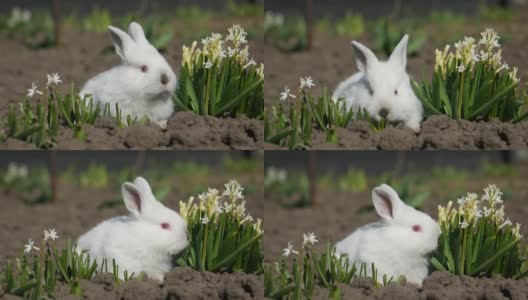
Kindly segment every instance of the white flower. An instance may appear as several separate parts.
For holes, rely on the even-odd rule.
[[[462,197],[458,199],[457,202],[460,206],[463,206],[466,200],[465,197]]]
[[[491,213],[491,209],[486,207],[483,208],[483,213],[485,217],[488,217]]]
[[[306,88],[310,89],[311,87],[315,86],[315,85],[311,77],[312,76],[308,76],[304,78],[301,77],[300,80],[301,84],[300,88],[302,89]]]
[[[43,93],[36,88],[38,88],[36,84],[34,83],[32,83],[32,87],[31,88],[26,91],[28,91],[27,96],[31,98],[32,97],[36,94],[43,95]]]
[[[210,221],[208,217],[206,216],[205,216],[201,218],[201,222],[202,224],[206,224]]]
[[[24,247],[24,253],[29,254],[33,249],[37,251],[41,251],[40,250],[38,247],[34,246],[34,240],[33,242],[31,238],[29,238],[28,245],[27,243]]]
[[[57,233],[53,227],[52,229],[46,230],[44,230],[45,237],[44,238],[45,241],[50,240],[54,241],[55,240],[59,238],[58,234]]]
[[[247,64],[243,66],[243,69],[245,69],[250,66],[255,65],[256,65],[256,63],[254,59],[251,59]]]
[[[51,84],[53,84],[57,85],[62,82],[58,73],[53,73],[51,74],[47,74],[47,84],[48,88]]]
[[[467,221],[464,221],[460,223],[460,227],[463,229],[467,228],[469,225]]]
[[[499,227],[499,229],[503,228],[505,226],[510,225],[511,227],[512,223],[511,221],[508,217],[508,219],[502,223]]]
[[[505,63],[505,64],[502,65],[496,72],[498,73],[503,70],[508,70],[510,69],[509,65]]]
[[[458,66],[458,69],[457,67],[458,72],[462,73],[463,72],[466,70],[466,66],[462,63]]]
[[[294,99],[297,97],[289,92],[291,91],[286,85],[284,90],[280,95],[280,100],[285,101],[288,97],[292,97],[290,98]]]
[[[293,244],[292,246],[291,242],[288,242],[288,247],[282,250],[284,251],[283,255],[284,257],[288,257],[291,253],[298,255],[299,253],[299,252],[293,249]]]
[[[314,244],[319,241],[316,238],[315,234],[312,232],[313,233],[303,234],[303,245],[306,245],[307,243]]]
[[[207,69],[210,69],[213,65],[213,63],[209,60],[205,63],[204,67]]]
[[[476,211],[475,216],[477,219],[481,217],[482,217],[483,214],[482,209],[481,211],[480,209]]]

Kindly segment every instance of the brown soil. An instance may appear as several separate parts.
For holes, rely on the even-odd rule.
[[[242,150],[254,150],[262,148],[263,136],[263,126],[261,121],[243,116],[235,118],[218,118],[207,116],[200,116],[190,112],[177,112],[169,120],[167,130],[163,130],[156,124],[149,124],[145,125],[135,124],[126,128],[120,128],[117,123],[110,119],[98,119],[94,125],[86,125],[84,129],[86,133],[86,141],[75,138],[71,129],[67,128],[61,128],[56,145],[51,149],[70,150],[108,150],[131,149],[199,149],[204,150],[208,149],[221,150],[225,149]],[[38,149],[34,145],[10,138],[0,144],[0,149],[13,150]]]
[[[379,220],[377,214],[373,211],[364,212],[371,204],[370,190],[375,183],[370,182],[370,188],[363,192],[340,192],[334,187],[319,187],[318,194],[319,204],[314,207],[288,209],[278,204],[279,195],[266,195],[264,210],[264,246],[265,260],[269,262],[281,260],[282,250],[290,241],[297,249],[302,242],[303,233],[314,232],[319,241],[314,247],[320,251],[324,251],[327,241],[332,246],[362,225]],[[371,283],[360,279],[354,281],[350,287],[342,286],[345,299],[492,299],[504,299],[511,291],[512,299],[527,299],[528,280],[481,279],[460,277],[437,272],[427,278],[421,291],[414,285],[397,286],[393,285],[379,289],[373,288]],[[528,197],[528,189],[526,182],[528,175],[528,165],[524,164],[520,169],[519,176],[512,178],[485,178],[473,176],[462,182],[446,179],[445,181],[433,180],[429,181],[431,195],[424,205],[423,210],[434,218],[437,218],[437,206],[469,192],[482,193],[482,189],[493,182],[504,192],[508,191],[505,206],[506,215],[514,222],[522,223],[521,231],[526,237],[528,230],[525,220],[528,215],[528,208],[525,204]],[[319,292],[320,299],[327,297],[327,291],[321,288]],[[521,297],[516,296],[522,291]]]
[[[528,279],[526,278],[520,280],[506,279],[500,277],[492,278],[474,278],[466,276],[456,276],[447,272],[433,272],[424,282],[421,288],[411,284],[399,285],[393,283],[383,288],[375,288],[373,284],[369,280],[363,279],[354,280],[351,285],[340,285],[339,287],[342,293],[342,299],[422,299],[440,300],[441,299],[506,299],[515,300],[527,299],[528,291]],[[327,299],[327,292],[323,289],[319,289],[314,299]]]
[[[55,228],[59,235],[58,248],[64,247],[68,239],[75,241],[78,237],[103,220],[120,215],[126,215],[127,211],[121,201],[120,188],[115,184],[102,189],[84,188],[62,181],[59,187],[59,201],[49,204],[27,205],[19,195],[0,190],[0,202],[3,208],[0,212],[0,271],[4,268],[8,259],[13,259],[20,254],[29,237],[38,242],[43,236],[44,229]],[[174,268],[167,276],[162,285],[150,280],[141,281],[133,280],[120,286],[115,285],[109,274],[99,274],[91,280],[82,281],[83,299],[261,299],[263,294],[263,278],[249,274],[215,274],[207,272],[202,273],[186,268]],[[187,199],[187,196],[195,192],[189,182],[200,182],[211,187],[222,188],[224,183],[231,179],[236,179],[244,186],[255,186],[256,190],[246,192],[246,207],[254,217],[263,218],[263,191],[261,185],[262,175],[250,173],[223,173],[216,169],[211,168],[211,174],[201,178],[174,179],[173,190],[166,198],[164,204],[177,211],[180,200]],[[69,295],[68,286],[61,285],[56,290],[58,299],[82,299]],[[118,201],[117,205],[105,208],[99,208],[103,203],[108,205],[109,201]],[[4,293],[0,290],[1,300]],[[6,295],[5,300],[11,297]]]
[[[509,124],[494,122],[487,124],[465,122],[459,125],[454,121],[443,120],[438,124],[436,120],[431,123],[426,120],[422,125],[422,130],[418,136],[404,128],[388,129],[376,134],[369,130],[364,122],[354,122],[347,128],[338,130],[339,144],[327,144],[323,133],[315,130],[311,145],[315,149],[506,149],[528,149],[528,140],[526,140],[526,124],[513,127]],[[326,85],[330,94],[340,82],[357,71],[355,59],[350,43],[351,38],[339,37],[323,32],[316,32],[313,49],[309,51],[288,53],[278,50],[271,40],[265,40],[264,45],[265,49],[266,75],[265,104],[268,107],[278,102],[279,95],[287,85],[292,90],[298,89],[300,77],[311,76],[317,85],[311,90],[315,96],[322,94]],[[479,37],[484,28],[494,28],[500,35],[505,37],[502,53],[505,61],[511,66],[516,66],[520,69],[518,73],[523,87],[528,77],[528,53],[524,49],[528,41],[527,26],[527,8],[519,8],[519,17],[512,22],[502,23],[468,19],[465,25],[461,28],[450,27],[446,28],[431,24],[423,28],[427,33],[428,40],[417,56],[408,58],[408,73],[419,82],[424,74],[429,81],[434,67],[434,49],[443,49],[444,45],[467,36]],[[373,37],[367,33],[355,39],[373,48]],[[266,149],[277,149],[276,145],[265,145]],[[441,124],[444,130],[433,127]]]
[[[65,29],[63,36],[63,46],[57,48],[33,50],[28,48],[19,40],[10,38],[4,33],[0,33],[0,88],[0,118],[4,117],[10,103],[16,103],[25,97],[26,91],[34,81],[41,87],[45,84],[46,74],[57,72],[61,75],[63,83],[59,88],[60,92],[69,93],[70,83],[75,83],[76,89],[80,89],[88,79],[120,62],[118,56],[113,53],[103,53],[104,49],[112,45],[108,33],[79,32]],[[169,128],[165,133],[154,126],[146,127],[136,126],[123,130],[116,130],[116,125],[106,121],[100,121],[94,126],[86,126],[88,138],[85,143],[73,138],[70,130],[63,129],[56,148],[61,149],[126,149],[130,148],[159,149],[262,149],[263,127],[261,121],[244,117],[229,119],[196,116],[188,113],[180,113],[173,116],[169,121]],[[192,25],[184,22],[176,22],[177,32],[164,55],[177,74],[180,68],[182,45],[190,43],[182,37],[190,34],[185,28],[196,27],[196,32],[226,32],[228,27],[234,24],[240,24],[248,30],[256,32],[256,36],[249,41],[250,53],[258,62],[262,62],[264,57],[261,32],[262,20],[240,19],[217,19]],[[27,149],[33,146],[10,140],[2,144],[0,148],[15,149]]]
[[[367,121],[354,121],[346,128],[337,128],[338,143],[330,143],[326,141],[326,134],[319,130],[314,130],[312,141],[312,149],[322,149],[326,150],[335,149],[368,150],[416,150],[439,149],[460,150],[493,149],[528,149],[528,121],[521,122],[516,124],[500,122],[496,120],[488,122],[471,122],[463,120],[454,120],[444,115],[437,115],[426,119],[421,125],[421,131],[417,133],[402,125],[387,128],[377,132],[372,129]],[[281,149],[278,145],[265,144],[265,149]]]

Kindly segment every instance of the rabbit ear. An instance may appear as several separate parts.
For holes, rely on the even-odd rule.
[[[128,51],[134,46],[134,42],[130,36],[125,32],[118,28],[113,26],[109,26],[108,28],[117,54],[121,57],[122,60],[125,60]]]
[[[148,195],[152,195],[152,191],[150,186],[148,182],[142,177],[137,177],[134,181],[134,185],[136,185],[141,193],[146,196]]]
[[[142,29],[141,25],[136,22],[132,22],[129,26],[129,34],[132,39],[137,43],[141,43],[148,42],[145,36],[144,30]]]
[[[352,45],[356,58],[356,62],[358,67],[360,71],[365,72],[368,66],[374,63],[379,62],[377,58],[373,52],[368,48],[359,42],[354,41],[353,40]]]
[[[372,194],[372,198],[374,206],[379,216],[388,221],[394,221],[396,215],[398,210],[404,205],[397,194],[396,191],[389,186],[384,184],[373,189]]]
[[[122,193],[123,199],[127,208],[134,216],[138,217],[142,213],[143,207],[143,198],[140,192],[135,184],[129,182],[125,182],[122,186]]]
[[[154,197],[151,190],[150,186],[146,180],[141,177],[137,177],[134,181],[134,183],[126,182],[122,185],[122,195],[126,206],[129,211],[137,217],[141,215],[149,214],[148,208],[152,209],[151,201],[153,201]]]
[[[398,63],[400,65],[404,68],[405,68],[407,60],[407,47],[409,35],[407,33],[401,40],[393,51],[389,59],[390,62]]]

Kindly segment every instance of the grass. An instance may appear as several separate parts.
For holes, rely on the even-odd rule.
[[[22,199],[28,203],[33,204],[50,202],[52,199],[50,184],[49,174],[45,168],[36,168],[30,169],[25,165],[19,164],[12,162],[8,166],[5,172],[1,172],[0,186],[8,192],[15,193],[21,196]]]
[[[81,296],[83,292],[80,283],[81,280],[90,280],[98,272],[111,273],[117,285],[123,283],[119,276],[119,267],[113,259],[110,271],[108,265],[107,260],[102,260],[99,265],[97,261],[91,259],[89,255],[84,252],[78,253],[75,247],[69,239],[65,248],[61,252],[53,243],[54,238],[44,238],[38,245],[31,244],[31,238],[25,250],[14,262],[8,261],[6,267],[0,274],[0,287],[8,294],[31,299],[43,299],[54,298],[54,294],[59,283],[66,284],[69,288],[69,293],[73,295]],[[124,275],[124,281],[134,278],[134,274],[129,274],[125,270]],[[139,278],[143,278],[143,274],[139,274]]]
[[[322,95],[316,101],[309,88],[301,86],[296,94],[291,94],[288,88],[281,94],[282,99],[290,98],[297,99],[290,103],[288,108],[281,102],[271,107],[271,112],[265,113],[264,122],[264,138],[266,142],[286,147],[290,149],[309,149],[311,144],[313,132],[313,128],[323,131],[326,135],[326,141],[334,143],[338,142],[337,128],[345,128],[351,123],[353,119],[368,121],[375,132],[381,130],[389,126],[386,120],[377,121],[371,118],[365,110],[356,113],[351,109],[347,109],[345,102],[341,98],[336,101],[333,100],[325,87]],[[307,77],[300,80],[311,80],[311,77]]]
[[[265,193],[273,196],[272,198],[277,199],[280,205],[289,208],[312,206],[312,200],[309,194],[309,183],[306,174],[302,173],[289,173],[285,170],[271,167],[266,170],[266,174],[264,180]]]
[[[501,51],[499,42],[500,38],[493,30],[489,29],[481,33],[482,37],[479,42],[473,38],[467,37],[455,44],[456,52],[450,52],[450,45],[447,45],[443,51],[436,50],[436,62],[431,84],[427,82],[420,83],[410,80],[414,91],[423,104],[426,115],[444,114],[455,119],[463,119],[472,121],[479,120],[485,121],[496,118],[504,122],[518,122],[528,118],[528,96],[520,91],[517,75],[517,68],[513,67],[510,72],[507,64],[502,62]]]
[[[118,105],[115,106],[116,115],[111,115],[110,110],[110,106],[108,103],[101,112],[101,107],[94,105],[92,99],[88,97],[82,98],[76,93],[73,83],[72,83],[69,95],[63,95],[57,92],[53,86],[48,86],[46,91],[40,96],[36,93],[38,99],[30,101],[30,97],[27,97],[16,105],[10,104],[7,115],[5,120],[0,120],[0,128],[3,128],[3,140],[10,137],[17,139],[33,144],[39,148],[49,148],[55,145],[61,127],[66,127],[72,130],[74,137],[83,140],[87,137],[83,127],[88,124],[93,125],[99,117],[110,117],[116,120],[119,126],[123,127],[137,121],[137,117],[133,119],[129,116],[123,117]],[[146,117],[139,122],[147,122]]]
[[[264,82],[263,64],[258,65],[249,55],[245,31],[238,24],[228,29],[229,33],[223,40],[222,35],[214,33],[202,41],[202,48],[198,49],[196,40],[190,47],[183,46],[183,54],[182,67],[179,78],[179,88],[173,98],[177,111],[192,111],[200,115],[207,115],[219,117],[245,115],[251,118],[259,118],[263,115],[264,100],[263,96]]]
[[[373,33],[375,42],[374,43],[374,50],[378,52],[383,53],[386,57],[390,57],[391,53],[405,34],[409,34],[412,36],[407,47],[407,55],[412,57],[417,55],[420,50],[425,45],[427,38],[424,32],[419,30],[419,25],[414,19],[406,19],[399,22],[392,22],[387,18],[382,18],[375,23]]]
[[[197,206],[192,196],[187,202],[180,201],[180,215],[187,221],[190,241],[188,248],[176,256],[173,260],[177,266],[189,266],[198,271],[225,272],[239,272],[259,274],[263,272],[263,264],[262,241],[263,233],[260,219],[254,221],[252,217],[246,213],[243,193],[243,189],[237,182],[232,180],[225,185],[225,190],[221,193],[215,189],[211,189],[197,197],[199,201]]]
[[[526,251],[521,251],[521,243],[520,224],[513,225],[509,219],[505,217],[502,194],[496,186],[491,185],[484,189],[484,194],[480,197],[476,194],[469,193],[458,200],[458,208],[452,208],[452,200],[445,207],[439,206],[439,222],[442,232],[439,241],[439,245],[432,258],[431,263],[434,269],[450,272],[457,275],[482,276],[488,276],[500,275],[507,278],[519,279],[528,275],[528,268],[526,268]]]
[[[380,279],[373,263],[370,267],[370,273],[366,263],[362,263],[360,266],[350,263],[347,257],[343,255],[337,256],[334,248],[331,248],[328,242],[324,253],[319,253],[314,250],[312,245],[306,239],[302,246],[300,252],[295,251],[290,243],[285,250],[284,257],[278,262],[273,262],[266,264],[264,274],[264,287],[265,297],[273,299],[310,299],[314,294],[316,286],[323,286],[328,292],[327,299],[341,299],[341,292],[338,286],[340,284],[350,284],[354,278],[370,278],[376,287],[388,284],[394,280],[385,276]]]

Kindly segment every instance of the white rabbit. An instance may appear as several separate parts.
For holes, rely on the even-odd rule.
[[[162,128],[166,128],[167,121],[174,111],[174,107],[171,97],[177,85],[177,79],[172,69],[165,59],[148,41],[141,26],[133,21],[129,26],[129,34],[116,27],[109,26],[109,30],[116,52],[120,57],[123,63],[88,80],[79,95],[83,98],[87,95],[91,95],[94,103],[98,104],[103,112],[106,104],[110,104],[111,114],[116,115],[115,104],[118,104],[124,118],[129,115],[133,118],[140,118],[147,116],[153,121],[159,124]]]
[[[410,78],[406,71],[406,55],[408,39],[408,35],[405,35],[394,50],[388,61],[380,61],[371,50],[362,44],[355,41],[352,44],[359,72],[340,83],[333,94],[333,99],[343,98],[348,109],[352,108],[356,112],[361,109],[366,109],[370,116],[377,120],[384,118],[392,122],[402,122],[416,132],[420,130],[420,123],[423,118],[423,108],[421,103],[414,93],[410,83]]]
[[[125,270],[138,276],[142,271],[150,278],[162,281],[165,273],[172,269],[172,255],[179,253],[187,247],[188,243],[187,224],[178,213],[166,207],[156,200],[147,181],[141,177],[137,177],[133,183],[125,182],[122,186],[122,195],[127,209],[131,212],[130,216],[114,217],[99,224],[79,238],[77,245],[78,251],[87,250],[89,255],[100,263],[102,259],[106,258],[110,268],[114,258],[119,268],[119,275],[121,279]]]
[[[378,272],[380,282],[386,273],[388,279],[392,276],[395,280],[401,275],[405,276],[408,282],[420,285],[428,273],[428,257],[437,247],[441,230],[436,221],[426,214],[404,204],[397,194],[390,186],[384,184],[372,189],[372,200],[377,213],[384,220],[366,225],[356,230],[343,240],[336,244],[336,254],[347,254],[350,262],[359,267],[362,263],[366,263],[368,274],[371,274],[371,264],[373,263]]]

